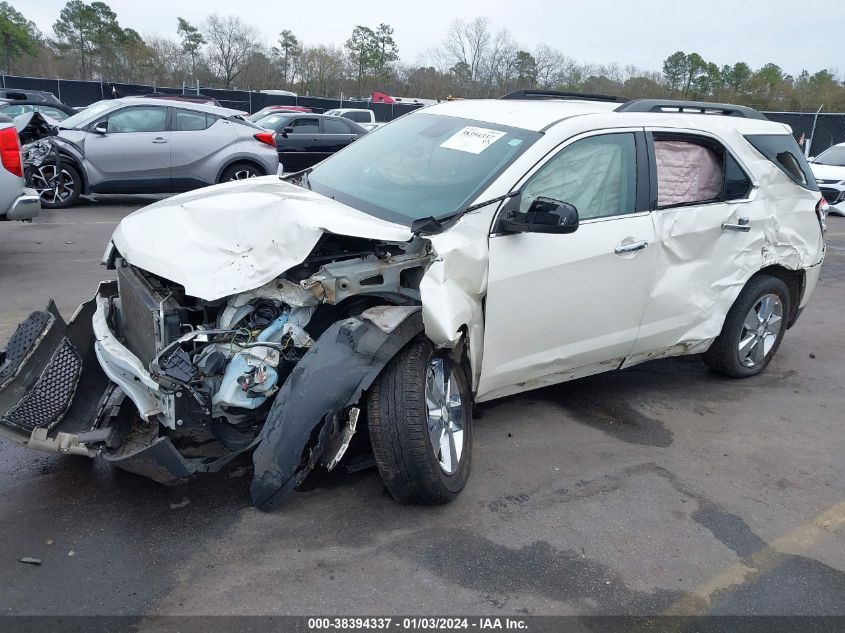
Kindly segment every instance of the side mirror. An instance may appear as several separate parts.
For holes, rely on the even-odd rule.
[[[290,126],[286,127],[284,127],[282,131],[282,137],[286,137],[290,134],[294,133],[294,128]]]
[[[108,130],[108,126],[107,121],[100,121],[94,126],[93,131],[98,134],[102,135],[106,135]]]
[[[531,204],[527,212],[523,213],[519,211],[518,207],[506,212],[505,216],[500,221],[500,226],[503,232],[510,233],[521,233],[525,232],[536,233],[566,234],[576,231],[579,225],[578,211],[574,205],[545,197],[538,197]]]

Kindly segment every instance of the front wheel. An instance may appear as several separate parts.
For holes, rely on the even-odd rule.
[[[779,348],[786,329],[786,320],[790,312],[790,294],[784,282],[777,278],[766,275],[762,275],[753,279],[747,284],[726,316],[722,331],[702,358],[712,370],[731,377],[742,378],[757,375],[765,369]]]
[[[368,425],[374,456],[386,488],[395,500],[405,503],[440,504],[450,501],[464,488],[470,474],[472,434],[472,410],[467,379],[463,370],[450,356],[435,349],[431,342],[423,337],[416,339],[398,354],[383,371],[368,394]]]
[[[42,208],[55,209],[66,208],[75,204],[82,192],[83,182],[79,172],[74,166],[60,161],[58,164],[45,164],[33,169],[29,175],[29,186],[38,191]]]

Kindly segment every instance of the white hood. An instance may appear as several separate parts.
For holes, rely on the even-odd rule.
[[[835,182],[845,181],[845,167],[812,163],[810,163],[811,169],[816,179]]]
[[[160,201],[124,217],[111,238],[119,252],[130,264],[184,286],[186,294],[207,300],[213,300],[262,286],[277,276],[304,261],[324,233],[328,233],[398,242],[408,241],[413,237],[408,227],[379,219],[331,199],[270,176],[209,187]]]

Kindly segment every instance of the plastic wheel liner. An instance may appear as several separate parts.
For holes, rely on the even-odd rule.
[[[251,490],[252,503],[261,510],[271,510],[300,484],[317,462],[342,410],[357,403],[391,359],[411,340],[424,329],[419,308],[395,308],[396,311],[406,311],[401,321],[386,322],[376,314],[350,318],[336,322],[327,329],[297,365],[280,390],[264,425],[253,458],[255,472]]]

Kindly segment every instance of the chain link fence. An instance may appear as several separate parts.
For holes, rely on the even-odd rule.
[[[845,142],[845,113],[830,113],[764,112],[767,118],[773,121],[784,123],[790,126],[796,139],[804,150],[807,156],[816,156],[833,145]]]
[[[61,102],[73,107],[84,107],[99,100],[156,93],[189,96],[199,94],[216,99],[221,106],[253,113],[269,105],[293,105],[307,107],[318,113],[335,108],[367,108],[373,110],[378,121],[389,121],[421,106],[420,104],[404,103],[372,103],[366,100],[333,99],[320,97],[275,95],[251,90],[234,90],[185,86],[179,88],[108,82],[36,78],[0,75],[0,86],[4,89],[22,89],[52,92]]]

